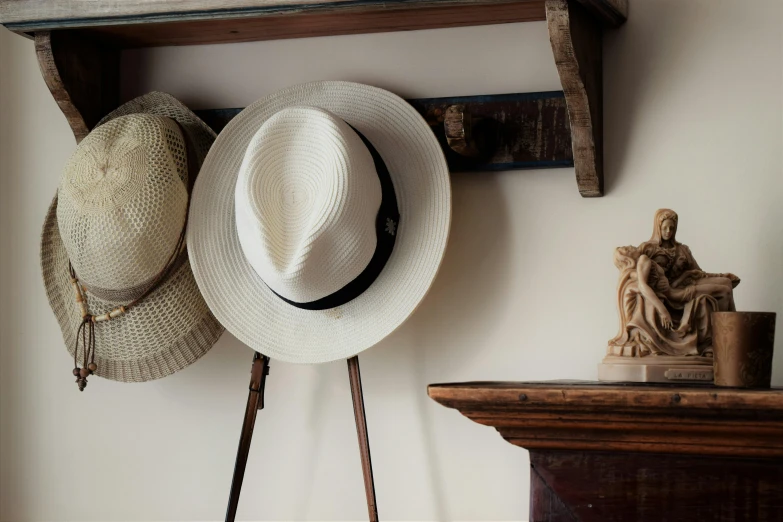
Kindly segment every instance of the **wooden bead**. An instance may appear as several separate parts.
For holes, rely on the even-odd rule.
[[[74,368],[72,373],[74,374],[72,375],[79,377],[80,375],[80,370],[77,366],[77,368]]]
[[[88,368],[91,372],[95,372],[97,370],[97,366],[96,363],[92,362],[88,364]]]
[[[80,307],[82,318],[85,319],[89,314],[87,307],[86,301],[82,301],[78,303]]]
[[[88,377],[90,373],[88,368],[81,368],[79,372],[80,376],[80,377],[84,378]]]
[[[77,281],[75,279],[71,279],[71,285],[74,291],[74,294],[77,302],[79,302],[83,301],[83,296]]]

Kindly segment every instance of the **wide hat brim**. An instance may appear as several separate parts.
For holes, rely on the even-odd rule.
[[[196,361],[213,346],[224,330],[210,311],[200,293],[187,260],[157,288],[138,305],[119,318],[96,326],[96,375],[121,382],[142,382],[164,377],[182,369]],[[76,333],[81,321],[81,312],[75,300],[70,280],[68,255],[60,235],[56,216],[57,200],[56,195],[44,220],[40,252],[43,278],[49,302],[59,323],[67,349],[73,357]],[[200,166],[215,138],[215,132],[178,100],[165,93],[153,92],[126,103],[105,117],[99,124],[127,114],[147,113],[171,118],[179,123],[188,148]],[[88,308],[93,313],[102,313],[128,303],[104,301],[87,292]]]
[[[349,82],[324,81],[300,85],[277,92],[252,104],[236,116],[219,135],[203,165],[192,195],[187,241],[193,272],[204,297],[216,317],[233,335],[253,349],[273,358],[293,363],[320,363],[350,357],[378,343],[402,324],[413,312],[428,291],[438,271],[446,248],[451,218],[451,192],[448,168],[441,148],[425,120],[403,99],[383,89]],[[268,288],[244,257],[236,231],[234,201],[235,184],[248,143],[264,122],[280,110],[291,106],[309,106],[324,109],[341,118],[363,134],[378,151],[386,164],[395,188],[400,218],[394,250],[380,275],[364,293],[342,306],[319,311],[303,310],[285,302]]]

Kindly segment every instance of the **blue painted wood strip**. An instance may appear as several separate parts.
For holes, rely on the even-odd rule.
[[[415,99],[407,100],[428,122],[444,151],[451,172],[476,171],[490,171],[573,167],[570,130],[565,101],[562,91]],[[455,104],[464,105],[474,122],[472,130],[477,142],[484,144],[485,157],[480,158],[467,158],[456,153],[448,145],[443,124],[443,115],[447,107]],[[242,108],[196,110],[198,115],[219,132]]]

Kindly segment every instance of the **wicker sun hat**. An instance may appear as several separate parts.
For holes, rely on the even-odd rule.
[[[48,298],[62,331],[65,344],[74,359],[74,374],[80,389],[84,389],[89,374],[125,382],[141,382],[163,377],[190,365],[210,349],[224,331],[202,298],[192,274],[185,246],[185,234],[190,188],[216,134],[184,105],[168,94],[153,92],[129,102],[108,115],[78,146],[66,165],[58,190],[44,221],[41,246],[41,265]]]
[[[194,275],[207,303],[220,322],[238,339],[266,356],[294,363],[318,363],[351,357],[383,340],[412,314],[431,286],[445,253],[451,218],[451,195],[448,169],[441,148],[425,120],[406,101],[382,89],[349,82],[324,81],[290,87],[259,100],[242,111],[221,132],[206,159],[193,191],[187,238]]]

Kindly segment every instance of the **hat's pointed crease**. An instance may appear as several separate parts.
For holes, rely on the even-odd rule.
[[[361,273],[348,283],[336,291],[324,297],[308,302],[297,302],[286,298],[274,291],[275,295],[284,301],[296,307],[307,310],[323,310],[338,307],[356,298],[369,288],[383,269],[392,253],[396,237],[393,232],[389,232],[389,222],[397,223],[400,219],[394,188],[387,168],[381,157],[369,141],[360,133],[353,129],[370,152],[381,187],[381,202],[375,221],[375,233],[376,247],[370,260]]]

